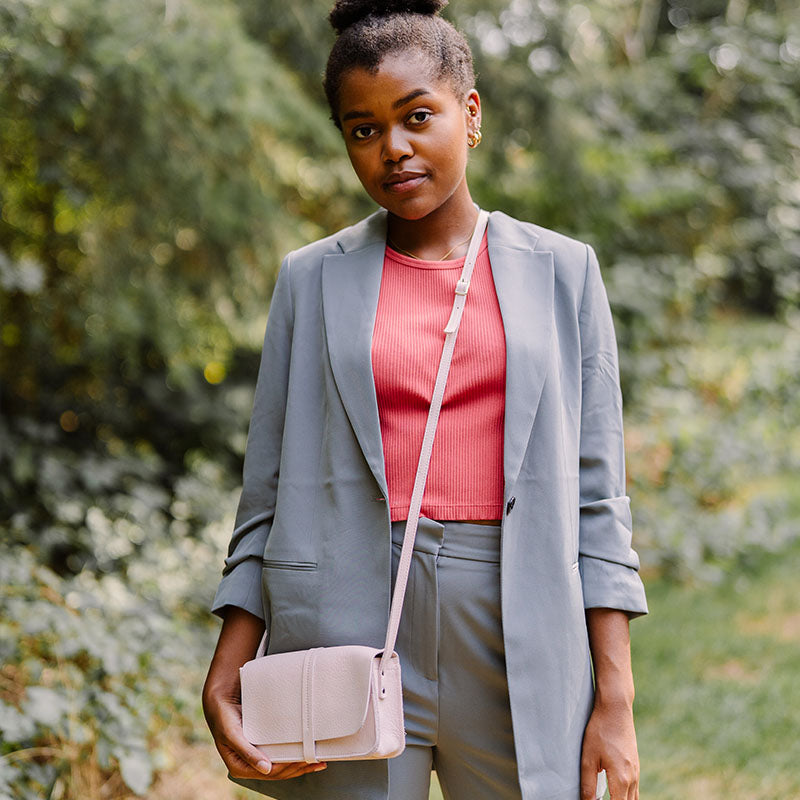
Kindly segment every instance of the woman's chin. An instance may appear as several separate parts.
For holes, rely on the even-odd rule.
[[[392,196],[388,197],[384,195],[379,198],[372,196],[374,200],[392,215],[405,220],[412,221],[423,219],[438,209],[441,204],[429,196],[407,194],[409,195]]]

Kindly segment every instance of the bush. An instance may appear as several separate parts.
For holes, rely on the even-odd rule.
[[[800,316],[789,325],[733,318],[697,329],[695,341],[662,353],[653,370],[653,382],[640,388],[639,401],[629,409],[626,421],[628,475],[635,516],[637,544],[645,564],[659,568],[676,577],[715,579],[746,562],[759,549],[777,551],[800,538],[800,490],[795,479],[800,470],[800,398],[797,393],[797,376],[800,372]]]
[[[21,800],[40,798],[126,797],[145,794],[156,770],[163,765],[166,729],[189,736],[199,721],[199,681],[213,649],[214,628],[207,610],[220,575],[222,553],[229,537],[235,499],[228,485],[237,480],[197,453],[188,457],[185,474],[165,489],[163,467],[156,456],[127,451],[116,453],[72,453],[62,446],[40,449],[5,433],[15,455],[8,473],[35,481],[42,507],[17,512],[2,529],[0,552],[0,618],[0,735],[4,758],[0,760],[0,797]],[[36,430],[39,440],[56,437],[54,431]],[[60,575],[44,563],[60,567]]]

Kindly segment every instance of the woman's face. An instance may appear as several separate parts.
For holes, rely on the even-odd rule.
[[[339,97],[339,115],[348,154],[357,176],[371,198],[391,213],[408,220],[419,219],[438,209],[460,190],[468,193],[465,174],[469,133],[480,127],[480,100],[476,91],[472,89],[464,99],[459,99],[447,82],[435,78],[428,58],[419,51],[387,54],[374,74],[359,66],[348,70],[343,77]]]

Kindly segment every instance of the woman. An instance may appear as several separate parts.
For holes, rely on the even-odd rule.
[[[413,0],[381,3],[339,0],[330,16],[338,34],[325,74],[325,91],[357,176],[381,209],[359,223],[286,256],[273,293],[245,461],[243,492],[223,577],[212,608],[225,619],[204,690],[204,710],[218,748],[235,782],[279,798],[425,800],[433,765],[447,798],[561,800],[595,797],[598,771],[606,769],[613,800],[638,798],[638,760],[633,722],[628,620],[648,611],[629,532],[616,345],[607,299],[592,248],[553,232],[493,211],[474,271],[437,430],[397,649],[402,663],[407,747],[391,760],[272,765],[242,737],[237,667],[252,658],[266,624],[270,653],[341,644],[383,645],[391,588],[427,412],[455,286],[477,215],[465,175],[468,150],[480,142],[481,109],[467,43],[437,12],[444,2]]]

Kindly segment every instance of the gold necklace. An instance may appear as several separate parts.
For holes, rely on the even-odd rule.
[[[423,259],[413,253],[398,246],[387,237],[388,243],[395,249],[417,260],[429,260],[427,259]],[[450,254],[459,247],[467,243],[471,240],[471,236],[470,236],[450,249],[444,256],[434,261],[445,261]]]

